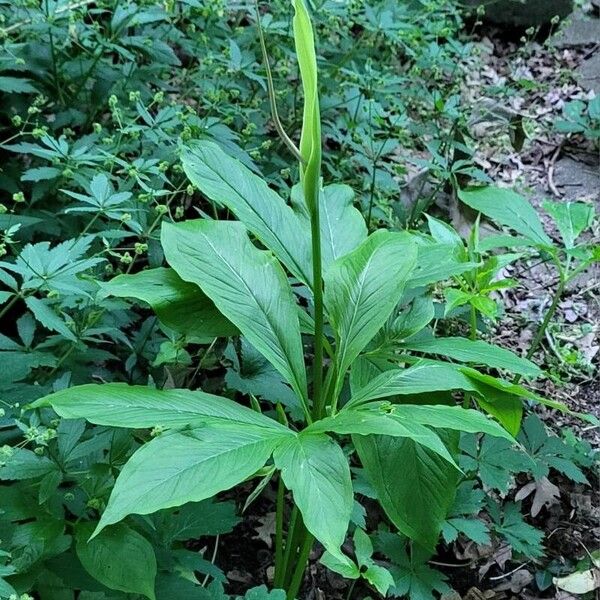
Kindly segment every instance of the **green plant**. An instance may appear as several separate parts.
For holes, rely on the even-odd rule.
[[[296,598],[315,537],[326,548],[325,563],[350,578],[365,577],[383,592],[392,582],[369,576],[369,552],[355,548],[360,567],[341,550],[353,509],[353,483],[344,447],[355,450],[389,518],[400,531],[431,552],[454,497],[459,472],[455,460],[458,431],[483,432],[509,440],[514,439],[503,427],[468,406],[472,397],[514,433],[520,425],[520,396],[546,402],[526,389],[462,364],[419,358],[418,353],[446,353],[449,358],[533,377],[541,373],[530,361],[480,341],[415,337],[430,322],[413,310],[417,289],[474,267],[447,255],[448,244],[427,236],[378,230],[367,237],[366,225],[351,204],[351,196],[345,186],[320,186],[321,142],[316,63],[312,28],[303,0],[295,0],[294,32],[304,91],[304,113],[300,148],[300,183],[292,192],[292,208],[249,169],[208,140],[184,146],[181,159],[187,176],[217,208],[228,208],[240,221],[204,219],[162,224],[161,245],[170,269],[160,267],[118,277],[102,287],[104,293],[138,298],[151,304],[164,325],[204,340],[239,334],[268,361],[291,388],[301,418],[291,423],[279,402],[265,410],[257,400],[248,408],[227,398],[197,390],[156,388],[115,383],[64,388],[32,404],[44,414],[50,406],[64,419],[84,419],[101,426],[154,430],[155,436],[136,450],[122,469],[108,503],[89,541],[106,553],[110,534],[126,516],[148,514],[209,498],[258,474],[269,478],[278,471],[275,561],[275,585],[285,589],[288,599]],[[449,391],[466,391],[465,406],[455,406]],[[292,492],[293,506],[286,526],[286,489]],[[424,485],[423,502],[411,502],[417,485]],[[413,465],[401,480],[393,475],[399,465]],[[305,359],[304,340],[313,337],[312,354]],[[397,313],[398,304],[414,303],[409,313]],[[422,395],[436,392],[444,398],[433,403]],[[397,396],[397,404],[381,400]],[[412,335],[401,335],[410,324]],[[149,586],[142,592],[152,598]]]
[[[530,246],[536,249],[545,260],[549,260],[555,266],[558,276],[558,282],[550,303],[527,351],[526,358],[531,358],[537,350],[555,313],[566,287],[576,277],[587,270],[593,264],[600,261],[600,248],[596,238],[578,241],[581,235],[592,228],[595,220],[595,209],[591,204],[580,202],[558,202],[544,201],[543,207],[553,220],[560,234],[562,244],[555,244],[544,230],[540,219],[535,210],[527,200],[511,190],[489,187],[463,190],[459,194],[461,201],[494,221],[515,231],[519,236],[492,235],[485,242],[485,249],[519,246]],[[514,381],[520,380],[518,375]]]
[[[567,134],[580,134],[598,146],[600,139],[600,97],[597,96],[593,99],[588,101],[576,100],[568,102],[564,105],[562,118],[557,120],[555,124],[556,131]]]

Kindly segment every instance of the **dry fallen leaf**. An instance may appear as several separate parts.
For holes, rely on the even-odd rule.
[[[532,493],[534,494],[531,510],[531,516],[536,517],[543,507],[549,507],[558,503],[560,496],[560,491],[558,487],[550,482],[545,476],[538,481],[531,482],[522,487],[517,493],[515,497],[515,501],[520,501],[527,497]]]
[[[557,578],[553,578],[553,582],[556,587],[573,594],[585,594],[600,588],[600,569],[594,568],[581,572],[577,572],[565,577]]]

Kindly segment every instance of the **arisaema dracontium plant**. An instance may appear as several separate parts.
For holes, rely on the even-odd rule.
[[[352,556],[342,550],[353,515],[353,484],[349,460],[361,463],[391,523],[416,543],[433,550],[460,476],[455,460],[458,432],[481,432],[510,439],[519,430],[522,398],[539,399],[525,388],[489,374],[506,372],[532,379],[541,373],[530,361],[482,341],[435,337],[427,327],[433,318],[433,303],[425,291],[433,284],[476,266],[455,256],[453,245],[424,235],[380,229],[370,234],[359,211],[353,207],[351,189],[341,184],[321,185],[321,140],[316,56],[311,22],[303,0],[295,0],[294,35],[304,94],[303,128],[297,155],[300,177],[288,203],[256,175],[209,140],[198,140],[182,149],[182,163],[187,176],[209,201],[235,215],[236,221],[200,219],[164,224],[160,238],[168,266],[120,276],[105,284],[102,293],[137,298],[151,304],[163,326],[202,343],[221,337],[241,336],[270,362],[293,392],[296,404],[289,414],[279,406],[255,402],[252,407],[196,389],[160,389],[116,383],[70,387],[34,403],[35,408],[52,407],[60,416],[113,427],[156,428],[162,431],[133,454],[120,473],[94,535],[133,514],[142,515],[208,498],[254,477],[271,477],[278,482],[274,586],[285,589],[290,600],[297,596],[315,539],[325,548],[324,563],[349,578],[365,577],[384,594],[392,579],[374,566],[360,570]]]

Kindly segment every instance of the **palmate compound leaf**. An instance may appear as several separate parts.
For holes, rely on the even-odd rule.
[[[241,223],[203,220],[192,220],[177,225],[164,223],[161,238],[163,248],[168,261],[182,279],[199,285],[216,306],[274,366],[288,381],[306,407],[308,403],[306,377],[298,314],[294,297],[285,273],[280,265],[270,252],[260,251],[249,240],[246,228]]]
[[[335,396],[337,396],[347,368],[382,327],[401,298],[406,281],[415,265],[417,256],[417,249],[410,234],[396,233],[381,230],[374,233],[355,250],[332,264],[324,276],[325,286],[324,301],[330,322],[335,332],[338,346],[338,372]]]
[[[137,450],[126,464],[118,477],[106,508],[94,535],[98,535],[106,526],[118,522],[130,514],[149,514],[162,509],[179,506],[191,502],[198,502],[230,488],[255,474],[266,462],[275,448],[289,437],[295,437],[290,430],[279,432],[249,425],[242,427],[231,425],[212,425],[185,432],[172,432],[159,436]]]
[[[31,408],[52,407],[61,417],[71,419],[83,418],[94,424],[116,427],[139,428],[148,428],[156,426],[167,428],[190,426],[198,427],[205,424],[222,424],[242,427],[251,426],[275,433],[286,433],[288,429],[274,421],[229,399],[196,390],[177,389],[161,390],[143,386],[132,386],[122,383],[109,383],[104,385],[88,384],[68,388],[49,395],[31,404]]]
[[[107,295],[137,299],[149,304],[165,326],[198,342],[212,341],[216,337],[225,337],[237,334],[237,328],[220,313],[213,303],[197,285],[182,280],[173,269],[161,268],[147,269],[135,274],[126,274],[120,275],[105,283],[100,283],[102,291]]]
[[[294,500],[300,511],[306,528],[317,538],[330,553],[340,560],[346,559],[340,550],[348,528],[353,505],[353,492],[350,471],[347,458],[339,445],[328,436],[322,433],[303,432],[297,436],[291,436],[278,446],[274,452],[275,466],[279,468],[286,487],[292,491]]]

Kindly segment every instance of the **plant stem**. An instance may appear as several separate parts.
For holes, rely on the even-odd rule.
[[[281,475],[279,478],[276,505],[276,522],[275,545],[275,580],[280,580],[283,563],[283,526],[285,502],[285,487]]]
[[[291,577],[290,568],[290,560],[293,552],[297,551],[299,543],[298,540],[302,523],[299,518],[299,511],[296,505],[294,505],[290,519],[286,541],[282,568],[280,578],[275,581],[276,587],[282,587],[287,583]]]
[[[286,600],[295,600],[301,586],[308,561],[313,544],[314,538],[311,533],[306,532],[297,560],[296,567],[293,574],[291,582],[287,589]]]
[[[6,304],[5,305],[1,311],[0,309],[0,319],[8,312],[21,297],[20,293],[15,293],[15,294],[10,301]]]
[[[556,290],[551,304],[546,313],[542,322],[539,327],[526,355],[526,359],[531,359],[538,348],[545,335],[546,330],[555,313],[564,291],[566,282],[563,276],[561,274],[561,279]],[[521,380],[521,375],[517,375],[513,380],[514,385]]]
[[[322,391],[323,375],[323,340],[324,318],[321,246],[318,182],[317,180],[305,193],[312,195],[311,203],[306,202],[308,206],[313,206],[311,217],[312,256],[315,324],[314,351],[313,376],[313,417],[315,421],[322,417],[324,408]]]
[[[476,308],[472,305],[470,305],[470,339],[474,341],[477,339],[477,315]]]

